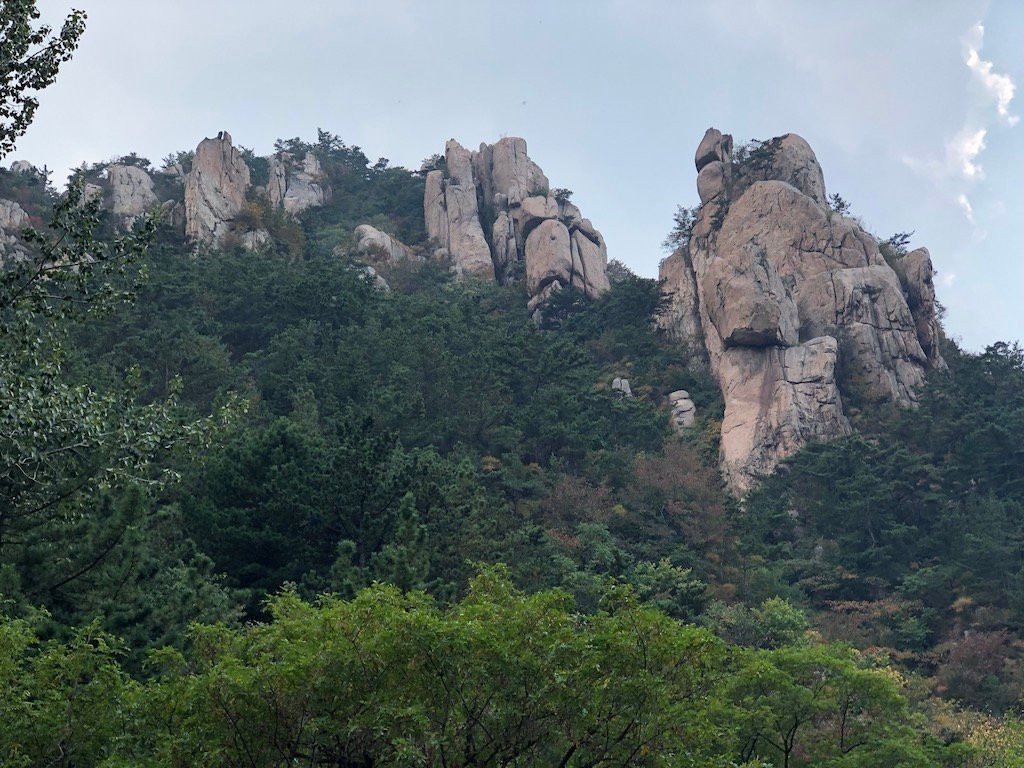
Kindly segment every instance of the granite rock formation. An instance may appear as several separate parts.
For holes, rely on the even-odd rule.
[[[17,202],[5,199],[0,199],[0,262],[7,259],[19,259],[26,253],[19,234],[21,230],[31,225],[30,218],[28,214]]]
[[[283,207],[286,212],[295,214],[312,207],[321,206],[331,198],[331,189],[318,158],[311,152],[307,152],[300,162],[288,152],[279,152],[269,159],[269,181],[266,189],[272,207]]]
[[[668,395],[670,410],[670,423],[676,434],[682,435],[688,427],[693,426],[696,418],[696,407],[687,390],[677,390]]]
[[[553,292],[571,286],[592,297],[608,289],[607,250],[603,237],[564,195],[553,195],[546,175],[528,156],[524,139],[508,136],[491,145],[483,144],[473,153],[452,139],[446,145],[444,170],[433,170],[427,173],[424,206],[426,230],[435,256],[449,258],[458,275],[495,280],[503,285],[525,273],[530,309],[534,309]]]
[[[354,231],[356,242],[355,252],[362,260],[379,265],[393,265],[416,258],[411,248],[390,235],[368,224],[363,224],[356,227]]]
[[[107,167],[107,180],[111,210],[113,214],[123,226],[130,227],[138,217],[142,216],[160,204],[155,191],[153,180],[145,170],[135,166],[115,164]]]
[[[720,384],[725,401],[720,467],[730,488],[741,496],[755,480],[808,442],[847,434],[852,429],[843,409],[843,388],[857,388],[857,397],[913,406],[927,370],[944,366],[939,352],[931,258],[924,248],[906,255],[892,266],[883,258],[878,241],[855,221],[829,209],[822,171],[809,144],[792,133],[733,152],[731,137],[711,128],[701,141],[695,156],[700,205],[687,245],[663,261],[660,273],[670,303],[657,322],[669,337],[686,344],[696,361],[706,360]],[[837,381],[837,366],[845,372],[844,381]]]
[[[245,203],[250,183],[250,171],[241,154],[232,144],[231,136],[226,132],[221,132],[214,138],[205,138],[197,147],[191,170],[186,176],[184,197],[186,234],[191,240],[200,245],[216,247],[224,243],[226,237],[235,231],[234,221]]]

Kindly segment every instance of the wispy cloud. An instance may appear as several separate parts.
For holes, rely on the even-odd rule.
[[[962,209],[968,221],[973,225],[975,222],[973,208],[965,193],[961,193],[956,200]]]
[[[977,128],[965,127],[946,143],[945,155],[941,160],[937,158],[923,158],[910,155],[903,155],[900,160],[913,170],[930,175],[936,179],[947,179],[952,178],[976,181],[984,178],[984,170],[977,160],[986,146],[985,139],[988,132],[986,128]]]
[[[964,39],[965,55],[965,62],[991,98],[995,99],[997,112],[1010,126],[1015,125],[1020,117],[1010,114],[1009,108],[1014,96],[1016,86],[1009,75],[994,72],[994,62],[981,59],[980,52],[984,36],[984,26],[979,22],[971,28]]]
[[[959,207],[977,236],[983,234],[978,227],[974,208],[967,193],[986,176],[980,160],[986,148],[986,141],[992,129],[1000,124],[1011,128],[1019,122],[1019,117],[1010,111],[1016,88],[1014,81],[1009,75],[996,72],[994,63],[981,57],[985,28],[980,21],[970,27],[961,39],[963,50],[963,61],[970,73],[971,90],[981,97],[965,113],[962,129],[946,141],[944,155],[934,154],[930,157],[905,155],[901,158],[903,163],[918,172],[931,177]],[[946,276],[951,280],[956,276]]]
[[[980,179],[985,176],[982,167],[978,164],[977,159],[986,146],[985,141],[987,129],[983,128],[974,130],[965,128],[947,144],[947,156],[950,166],[967,179]]]

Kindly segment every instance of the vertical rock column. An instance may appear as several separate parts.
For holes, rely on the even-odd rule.
[[[250,171],[239,151],[233,147],[231,137],[227,132],[221,132],[214,138],[205,138],[197,147],[192,169],[185,179],[185,200],[186,234],[191,240],[200,245],[215,247],[221,245],[228,234],[234,231],[234,220],[243,207],[250,184]]]

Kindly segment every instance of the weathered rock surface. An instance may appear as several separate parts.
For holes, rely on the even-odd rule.
[[[742,495],[754,480],[808,442],[847,434],[851,427],[843,411],[841,386],[857,388],[855,394],[911,406],[928,368],[941,367],[931,259],[924,248],[902,257],[896,271],[883,260],[877,240],[852,219],[834,213],[827,207],[824,178],[812,149],[793,133],[745,149],[733,158],[731,138],[711,128],[702,140],[695,157],[701,202],[687,247],[665,259],[660,270],[669,304],[657,321],[667,336],[707,355],[711,372],[718,378],[725,401],[720,464],[731,489]],[[846,373],[842,383],[835,379],[839,361]]]
[[[939,342],[940,330],[936,312],[936,297],[934,285],[934,269],[929,251],[925,248],[919,248],[907,254],[895,266],[907,295],[907,301],[914,319],[918,339],[931,367],[941,369],[946,367],[939,351]]]
[[[670,407],[670,422],[673,429],[677,434],[683,435],[686,429],[693,426],[696,418],[696,407],[687,390],[678,390],[669,394],[668,398]]]
[[[611,387],[613,391],[620,393],[623,397],[627,397],[631,398],[633,395],[629,381],[627,378],[615,377],[612,382]]]
[[[811,441],[850,434],[850,425],[843,412],[841,398],[834,374],[839,346],[833,337],[820,337],[796,346],[762,349],[737,347],[726,351],[720,360],[719,375],[725,401],[725,411],[722,424],[720,465],[728,486],[739,495],[745,493],[758,476],[772,472],[779,459],[790,455]]]
[[[827,203],[823,173],[815,155],[808,143],[801,137],[795,134],[788,134],[771,140],[759,150],[755,150],[753,161],[746,165],[743,175],[747,184],[759,180],[776,180],[788,183],[819,205],[824,207]]]
[[[29,216],[25,210],[16,202],[4,199],[0,199],[0,229],[10,233],[15,233],[28,226],[30,221]]]
[[[355,227],[356,249],[357,254],[364,259],[374,263],[392,265],[415,258],[413,252],[409,247],[390,235],[366,223]]]
[[[526,287],[531,296],[537,296],[554,281],[564,285],[569,284],[573,271],[569,231],[565,225],[555,219],[548,219],[532,230],[526,242]]]
[[[235,230],[234,220],[243,207],[250,184],[250,172],[240,152],[233,146],[230,134],[221,131],[216,138],[206,138],[198,145],[191,170],[185,179],[185,202],[186,235],[197,244],[216,247],[223,243],[224,239]]]
[[[386,280],[370,265],[362,265],[357,268],[359,273],[366,281],[370,283],[379,290],[386,292],[390,292],[390,287]]]
[[[699,144],[695,154],[695,165],[698,173],[710,163],[718,161],[726,162],[731,160],[733,149],[733,141],[731,135],[723,135],[718,129],[709,128]]]
[[[708,357],[704,341],[704,334],[699,311],[696,280],[688,249],[683,248],[676,251],[660,264],[659,277],[663,282],[667,301],[665,311],[656,319],[659,327],[669,338],[685,347],[687,351],[689,364],[702,370],[707,369]]]
[[[19,235],[20,231],[30,225],[30,218],[27,212],[15,201],[0,199],[0,262],[10,259],[19,259],[27,253]]]
[[[452,139],[446,144],[444,171],[436,170],[427,173],[424,206],[426,230],[435,255],[450,258],[455,271],[462,275],[494,279],[503,285],[525,273],[530,298],[529,305],[533,310],[553,292],[572,286],[593,297],[608,289],[607,250],[603,237],[570,201],[553,196],[545,173],[527,156],[525,140],[510,136],[471,152]]]
[[[269,163],[270,169],[267,193],[272,207],[283,207],[286,212],[295,214],[312,207],[321,206],[331,198],[331,190],[325,174],[317,157],[311,152],[307,152],[300,162],[289,153],[279,152],[271,157]]]
[[[124,226],[130,226],[138,218],[160,204],[155,191],[153,180],[147,172],[140,167],[118,164],[108,166],[107,173],[111,210]]]
[[[13,161],[10,167],[10,171],[14,173],[29,175],[37,174],[39,171],[32,163],[23,160]]]

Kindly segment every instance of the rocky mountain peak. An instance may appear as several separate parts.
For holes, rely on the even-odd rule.
[[[593,297],[608,289],[607,251],[603,237],[570,201],[566,190],[552,190],[546,175],[528,156],[524,138],[506,137],[493,144],[482,143],[477,151],[469,151],[453,138],[446,143],[443,168],[427,173],[424,206],[426,229],[435,256],[448,256],[459,275],[492,279],[504,285],[525,272],[531,310],[539,306],[552,292],[572,286]]]
[[[215,246],[220,245],[226,236],[233,231],[232,221],[242,210],[250,184],[250,171],[238,149],[233,146],[230,134],[223,130],[214,138],[207,138],[200,142],[196,150],[191,170],[185,178],[185,205],[186,235],[199,245]]]
[[[885,260],[878,241],[856,221],[828,208],[823,172],[810,145],[794,133],[733,150],[732,138],[712,127],[702,138],[695,155],[700,200],[688,244],[665,260],[660,271],[671,303],[658,322],[668,334],[688,344],[695,360],[706,360],[721,387],[725,401],[720,465],[731,490],[742,495],[754,479],[810,441],[848,434],[851,428],[843,407],[843,395],[912,406],[927,369],[944,366],[939,352],[931,258],[925,248]],[[842,382],[837,379],[837,368],[845,372]]]

